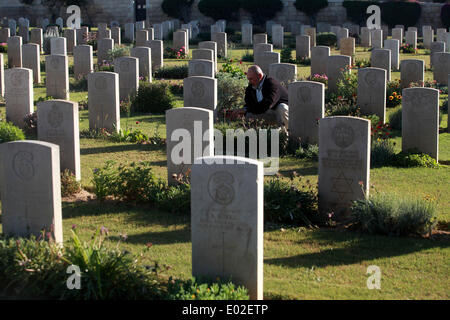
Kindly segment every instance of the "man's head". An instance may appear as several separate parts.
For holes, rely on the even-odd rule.
[[[262,79],[263,79],[264,74],[260,67],[256,65],[250,66],[247,72],[247,78],[249,82],[253,87],[257,87]]]

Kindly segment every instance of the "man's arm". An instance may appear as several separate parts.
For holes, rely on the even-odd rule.
[[[269,109],[274,107],[276,102],[279,100],[279,90],[277,85],[271,80],[273,79],[266,78],[262,90],[263,98],[260,102],[256,102],[255,109],[258,111],[254,113],[263,113],[267,111]]]

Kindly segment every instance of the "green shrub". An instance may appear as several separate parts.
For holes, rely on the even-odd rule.
[[[190,190],[190,184],[186,183],[180,183],[177,185],[169,186],[165,186],[164,191],[157,194],[157,207],[161,210],[172,213],[185,214],[190,214],[191,195]]]
[[[203,280],[193,278],[189,280],[174,280],[170,278],[167,285],[168,297],[169,300],[249,300],[249,295],[247,289],[242,286],[237,287],[231,282],[222,282],[220,281],[215,283],[208,279],[201,279]]]
[[[230,0],[226,1],[218,0],[201,0],[198,4],[198,8],[201,13],[206,16],[214,19],[215,20],[219,20],[223,19],[231,21],[234,21],[238,19],[239,15],[240,4],[241,0]]]
[[[333,33],[329,32],[325,32],[323,33],[318,33],[316,37],[317,45],[320,46],[328,46],[332,47],[337,45],[337,36]]]
[[[317,13],[322,9],[328,6],[328,1],[326,0],[295,0],[294,5],[298,11],[300,11],[306,14],[306,16],[310,17],[311,21],[311,25],[315,25]]]
[[[319,152],[319,150],[318,145],[314,144],[313,145],[309,144],[307,145],[300,145],[296,151],[295,152],[295,156],[300,159],[310,159],[316,161],[318,160]]]
[[[349,101],[353,101],[355,100],[357,95],[358,81],[358,77],[357,73],[353,73],[349,72],[349,66],[342,71],[342,76],[339,80],[337,84],[337,89],[336,94],[338,97],[342,97],[342,99]]]
[[[448,113],[448,107],[449,101],[448,96],[443,102],[441,108],[442,112],[444,112]]]
[[[243,56],[242,55],[241,61],[246,62],[254,62],[254,57],[253,53],[250,53],[247,49],[246,51]]]
[[[366,68],[371,66],[370,60],[366,59],[356,59],[355,64],[356,67],[359,68]]]
[[[180,66],[169,66],[158,69],[155,73],[154,77],[157,79],[183,79],[188,77],[188,65],[182,65]]]
[[[389,115],[389,123],[392,129],[399,130],[403,129],[402,128],[402,110],[401,106],[399,107]]]
[[[25,135],[23,131],[18,127],[9,122],[1,121],[0,122],[0,143],[10,142],[12,141],[21,140],[25,140]]]
[[[365,23],[369,15],[365,12],[367,12],[367,8],[371,5],[379,5],[381,4],[377,1],[351,1],[345,0],[343,3],[343,7],[346,7],[347,19],[359,25]]]
[[[411,44],[405,43],[401,45],[400,50],[401,53],[415,53],[417,49],[414,48],[413,44]]]
[[[351,103],[348,101],[338,97],[337,99],[332,101],[332,102],[326,104],[326,115],[329,116],[354,116],[359,117],[360,115],[360,109],[355,103],[351,102]]]
[[[113,49],[108,50],[107,54],[108,56],[109,61],[114,61],[114,59],[122,57],[129,56],[130,54],[130,52],[129,47],[123,46],[115,45]]]
[[[296,63],[296,62],[292,57],[292,48],[288,47],[286,47],[281,50],[280,59],[282,63]]]
[[[421,5],[417,2],[385,2],[381,4],[381,19],[391,28],[398,24],[404,25],[406,29],[407,28],[416,25],[420,17],[421,13]]]
[[[139,129],[135,129],[133,130],[132,128],[128,129],[127,127],[124,129],[120,128],[119,132],[115,132],[111,135],[111,139],[116,142],[121,142],[140,143],[144,143],[148,141],[149,137]]]
[[[77,193],[81,190],[81,187],[80,182],[77,181],[75,175],[69,170],[67,169],[62,172],[61,173],[61,196],[64,197],[71,196]]]
[[[170,90],[170,86],[166,83],[161,82],[159,83],[149,83],[140,86],[136,95],[132,99],[131,108],[131,112],[136,113],[163,113],[167,110],[173,108],[175,103],[175,98]]]
[[[406,152],[401,152],[396,155],[394,160],[394,164],[399,167],[418,167],[435,168],[439,168],[439,165],[436,160],[427,154],[422,153],[415,149],[413,149]]]
[[[262,25],[268,20],[273,19],[280,10],[281,12],[283,8],[283,4],[281,0],[248,0],[240,2],[243,10],[247,11],[247,13],[251,15],[253,24]]]
[[[238,62],[235,64],[233,64],[233,59],[228,60],[226,58],[226,62],[222,64],[221,71],[220,69],[219,73],[224,73],[231,74],[233,77],[241,79],[246,79],[246,75],[244,70],[242,68],[242,61]]]
[[[75,79],[74,80],[70,79],[70,91],[76,91],[74,92],[84,91],[88,91],[88,83],[87,76],[79,75],[79,77]]]
[[[245,104],[244,100],[245,90],[248,84],[248,82],[244,78],[233,76],[233,74],[224,72],[219,72],[217,75],[217,82],[218,98],[217,109],[220,114],[223,110],[238,109],[243,108],[244,104]]]
[[[447,3],[443,5],[441,9],[441,20],[443,25],[447,30],[450,26],[450,3]]]
[[[72,231],[72,238],[63,248],[53,241],[47,241],[45,232],[37,240],[34,236],[29,239],[0,239],[0,296],[12,298],[29,299],[55,299],[62,300],[66,299],[85,300],[111,300],[160,299],[166,295],[162,281],[158,277],[154,268],[146,268],[140,265],[141,256],[135,256],[126,251],[119,250],[117,245],[114,249],[109,249],[105,244],[106,227],[95,233],[91,243],[81,242],[76,233]],[[71,264],[79,267],[81,272],[81,288],[72,290],[67,289],[67,281],[70,275],[66,271]]]
[[[191,21],[190,17],[192,8],[192,4],[194,3],[194,0],[163,0],[161,7],[164,13],[170,17],[171,17],[182,20],[186,22]]]
[[[172,48],[168,47],[164,48],[164,59],[187,59],[188,57],[188,55],[186,53],[185,47],[184,46],[179,49]]]
[[[310,226],[320,221],[317,209],[317,193],[315,187],[306,180],[306,187],[300,189],[291,182],[284,181],[275,176],[264,184],[264,220],[268,222]]]
[[[399,198],[395,195],[375,194],[368,199],[355,201],[351,208],[352,213],[351,215],[354,225],[360,230],[372,234],[377,234],[397,236],[419,235],[423,235],[431,231],[435,225],[436,213],[436,208],[435,204],[425,200],[404,198]]]
[[[389,166],[393,164],[395,157],[394,145],[392,141],[388,139],[378,139],[372,141],[371,146],[371,168],[375,168],[385,166]]]

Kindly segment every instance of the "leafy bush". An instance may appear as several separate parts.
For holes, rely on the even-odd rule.
[[[102,61],[100,61],[99,64],[94,67],[94,68],[98,68],[97,69],[96,71],[105,72],[114,72],[114,66],[111,62],[104,60]]]
[[[313,145],[308,144],[303,146],[301,144],[295,152],[295,156],[300,159],[309,159],[317,161],[318,160],[319,150],[318,145],[313,144]]]
[[[217,75],[217,82],[218,98],[217,109],[219,114],[224,110],[237,109],[241,108],[245,105],[244,98],[245,89],[247,86],[247,81],[240,77],[236,77],[229,73],[223,72],[219,72]]]
[[[442,112],[444,112],[448,113],[448,107],[449,101],[448,96],[443,102],[441,108]]]
[[[390,81],[387,83],[386,94],[386,107],[389,108],[393,108],[401,104],[402,99],[402,95],[401,94],[402,90],[401,85],[399,80],[393,80],[395,81]]]
[[[108,50],[107,54],[108,56],[109,61],[114,61],[114,59],[122,57],[129,56],[130,54],[130,52],[129,47],[127,47],[123,45],[119,46],[120,45],[115,45],[113,49]]]
[[[164,113],[165,111],[174,107],[175,100],[174,96],[170,90],[169,84],[162,82],[158,83],[148,83],[140,86],[136,95],[132,98],[131,105],[131,112],[136,113]]]
[[[369,15],[366,13],[367,9],[370,5],[380,5],[378,1],[351,1],[345,0],[343,3],[343,7],[346,7],[347,19],[359,25],[366,22],[367,19]]]
[[[164,59],[187,59],[188,57],[188,55],[186,53],[185,47],[184,46],[178,50],[173,48],[168,47],[164,48]]]
[[[436,160],[427,154],[421,153],[417,150],[413,149],[406,152],[401,152],[396,155],[394,160],[394,164],[399,167],[407,167],[405,168],[414,167],[438,168],[440,167]]]
[[[168,284],[168,299],[173,300],[249,300],[249,296],[246,288],[241,286],[237,287],[231,282],[220,282],[214,283],[210,280],[204,280],[200,283],[198,279],[193,278],[187,281],[177,280],[170,278]]]
[[[0,143],[2,143],[20,140],[25,140],[25,135],[23,131],[18,127],[9,122],[1,121],[0,122]]]
[[[318,74],[314,74],[307,78],[309,81],[313,81],[323,83],[326,87],[328,84],[328,77],[324,74],[322,75]]]
[[[157,79],[183,79],[188,77],[188,65],[182,65],[180,66],[176,65],[174,66],[169,66],[158,69],[155,73],[154,77]]]
[[[230,74],[234,77],[241,79],[246,79],[246,74],[244,70],[242,68],[242,61],[236,63],[236,65],[233,64],[233,59],[229,59],[224,64],[223,62],[221,70],[218,72],[222,73],[226,73]]]
[[[389,119],[389,123],[392,129],[399,130],[403,129],[402,128],[402,108],[400,107],[390,114]]]
[[[279,11],[283,10],[283,4],[281,0],[248,0],[240,2],[243,10],[247,11],[247,13],[251,15],[253,23],[258,25],[262,25],[265,21],[273,19]]]
[[[71,196],[77,193],[81,190],[81,187],[80,182],[77,181],[75,175],[69,170],[67,169],[62,172],[61,173],[61,196],[64,197]]]
[[[326,104],[325,109],[326,107],[326,115],[329,116],[338,116],[340,115],[345,116],[352,116],[359,117],[360,115],[360,108],[354,103],[355,99],[349,101],[345,99],[344,99],[340,96],[339,95],[336,99],[332,99],[332,101]]]
[[[417,2],[385,2],[381,4],[381,19],[391,28],[398,24],[403,25],[407,28],[416,25],[420,17],[421,13],[421,5]]]
[[[343,76],[339,80],[337,84],[337,89],[336,93],[338,97],[342,97],[345,100],[352,102],[356,99],[357,94],[358,82],[358,78],[357,73],[353,73],[349,72],[350,68],[346,67],[343,71],[342,69]]]
[[[70,85],[70,90],[73,91],[87,91],[88,89],[88,84],[87,75],[79,75],[78,78],[77,78],[72,81],[72,79],[69,80],[71,80]]]
[[[198,4],[198,8],[200,12],[204,15],[212,18],[215,20],[226,19],[224,20],[234,21],[238,19],[240,6],[240,0],[230,0],[226,1],[218,0],[201,0]]]
[[[47,237],[45,233],[38,238],[24,239],[0,239],[0,296],[15,297],[22,299],[70,299],[81,300],[160,299],[165,296],[164,287],[156,272],[159,267],[149,268],[140,265],[141,256],[135,256],[126,251],[119,250],[117,245],[115,249],[109,249],[105,244],[105,239],[107,228],[103,228],[96,231],[90,244],[81,241],[73,230],[71,241],[63,248]],[[65,272],[70,265],[77,265],[81,271],[81,288],[77,290],[68,290],[67,285],[69,275]]]
[[[405,198],[399,198],[395,195],[375,194],[368,199],[355,201],[351,207],[352,213],[352,219],[355,227],[364,232],[372,234],[378,234],[394,236],[423,235],[431,231],[435,227],[436,213],[436,205],[426,200]]]
[[[296,175],[292,177],[291,183],[282,180],[276,176],[271,179],[264,184],[264,220],[270,222],[310,226],[320,221],[317,209],[317,193],[315,187],[307,180],[305,188],[299,189],[292,181],[297,178]],[[301,177],[298,177],[300,182]]]
[[[443,5],[441,9],[441,20],[443,25],[447,30],[450,26],[450,3],[447,3]]]
[[[241,61],[248,62],[254,62],[254,55],[247,50],[244,54],[241,59]]]
[[[123,129],[120,129],[119,132],[114,132],[111,137],[112,140],[116,142],[123,142],[140,143],[144,143],[148,141],[149,137],[139,129],[132,130],[134,129],[130,128],[130,129],[127,128]]]
[[[292,48],[288,47],[286,47],[281,50],[280,59],[282,63],[293,63],[297,62],[292,58]]]
[[[335,33],[328,32],[324,32],[322,33],[318,33],[316,37],[317,46],[328,46],[332,47],[337,45],[337,35],[333,34]]]
[[[395,158],[394,144],[391,140],[387,139],[377,139],[372,141],[371,146],[371,168],[381,167],[384,166],[388,166],[392,164]]]
[[[416,53],[417,51],[412,44],[405,43],[401,45],[400,50],[401,53]]]
[[[191,21],[190,16],[192,8],[192,4],[194,3],[194,0],[163,0],[161,7],[164,13],[170,17],[171,17],[182,20],[186,22]]]
[[[356,59],[355,64],[356,67],[359,68],[366,68],[371,66],[370,60],[366,59]]]

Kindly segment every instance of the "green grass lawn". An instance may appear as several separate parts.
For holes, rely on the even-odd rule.
[[[310,230],[285,226],[266,226],[264,236],[264,297],[271,299],[450,299],[450,239],[439,235],[431,239],[370,236],[348,231],[325,228]],[[120,233],[128,234],[128,240],[120,245],[124,248],[136,254],[142,253],[148,242],[153,244],[143,263],[155,261],[172,266],[165,274],[186,279],[191,276],[191,244],[190,217],[162,212],[146,206],[129,206],[112,202],[99,203],[95,200],[63,203],[63,224],[65,239],[69,239],[71,226],[76,224],[78,233],[82,239],[88,241],[97,228],[105,226],[110,230],[110,246],[115,245]],[[374,185],[370,192],[380,191],[421,198],[428,196],[437,198],[438,220],[448,228],[450,221],[450,134],[446,132],[447,125],[447,113],[439,126],[444,129],[439,135],[439,161],[444,164],[440,169],[383,167],[371,170],[370,182]],[[167,172],[165,147],[112,142],[100,139],[80,139],[82,176],[82,186],[88,190],[92,189],[92,169],[103,166],[106,160],[114,160],[118,163],[129,163],[135,161],[150,161],[157,176],[166,179]],[[165,138],[165,115],[145,114],[121,119],[121,127],[139,128],[151,136],[157,134]],[[317,182],[317,162],[286,157],[280,160],[280,172],[285,175],[295,171],[313,182]],[[367,277],[366,270],[369,265],[377,265],[382,270],[381,290],[369,290],[366,286]],[[249,49],[238,47],[229,51],[231,58],[239,60]],[[80,111],[80,130],[88,129],[88,111]],[[45,85],[35,85],[34,100],[45,97]],[[70,92],[70,100],[81,101],[86,99],[87,92]],[[370,52],[358,47],[356,59],[369,59]],[[418,55],[401,55],[401,59],[412,58],[425,59],[429,64],[429,58],[419,51]],[[309,76],[309,67],[299,66],[299,77]],[[397,132],[394,139],[397,151],[401,150],[401,138]],[[187,61],[166,60],[165,65],[184,64]],[[393,79],[399,79],[399,72],[392,72]],[[182,106],[182,97],[178,96],[177,106]],[[432,79],[431,71],[427,71],[426,78]],[[4,114],[5,108],[1,105],[0,112]],[[244,68],[251,63],[243,63]]]

